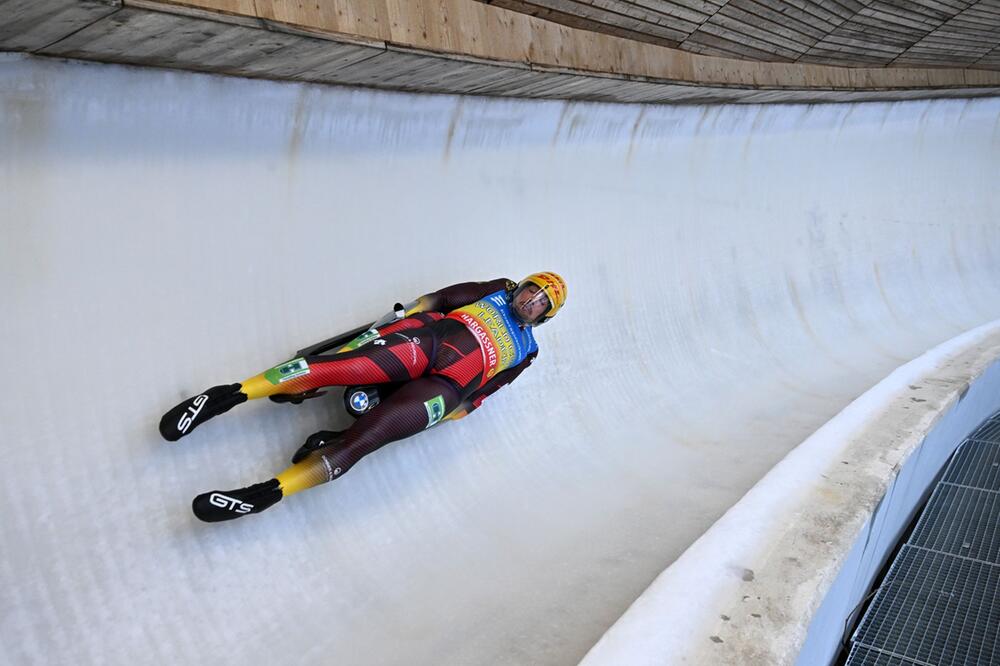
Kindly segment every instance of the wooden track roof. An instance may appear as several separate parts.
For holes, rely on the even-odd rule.
[[[1000,0],[477,0],[571,26],[698,53],[773,62],[795,62],[844,65],[973,67],[1000,70]]]
[[[960,63],[946,68],[939,63],[906,64],[902,55],[887,53],[876,63],[815,63],[825,38],[815,33],[813,45],[785,38],[784,55],[773,55],[760,48],[760,60],[750,59],[747,54],[708,55],[628,37],[574,27],[472,0],[221,0],[0,0],[0,50],[274,79],[364,86],[407,91],[620,102],[689,103],[844,102],[1000,95],[1000,67],[986,68],[997,49],[985,37],[959,40],[975,64]],[[712,21],[722,21],[724,9],[749,0],[681,0],[706,10],[713,1]],[[677,1],[641,0],[658,7],[681,6]],[[792,31],[800,24],[788,18],[781,30]],[[860,15],[842,15],[841,30]],[[906,57],[917,58],[918,46],[908,46]],[[675,19],[695,25],[691,13]],[[792,63],[792,41],[801,52]],[[616,0],[586,0],[610,5]],[[853,0],[836,0],[839,7]],[[838,57],[849,58],[844,47]]]

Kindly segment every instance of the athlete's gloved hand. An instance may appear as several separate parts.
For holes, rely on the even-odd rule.
[[[395,303],[393,309],[393,310],[375,321],[371,326],[371,330],[375,330],[393,322],[403,318],[409,314],[406,310],[405,306],[399,303]]]
[[[408,303],[404,304],[397,303],[395,308],[397,312],[402,311],[404,317],[424,312],[430,310],[432,305],[430,297],[426,295],[418,298]]]

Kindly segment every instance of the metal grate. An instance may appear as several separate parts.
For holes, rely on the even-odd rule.
[[[985,422],[967,438],[970,440],[980,440],[1000,443],[1000,417],[995,416]]]
[[[1000,494],[968,487],[940,484],[924,511],[909,541],[912,545],[952,555],[974,559],[987,563],[1000,565]]]
[[[922,666],[917,662],[894,655],[889,654],[864,646],[855,644],[852,648],[848,659],[848,663],[857,666]]]
[[[995,663],[994,656],[1000,657],[998,638],[1000,628],[1000,566],[905,545],[853,638],[855,643],[922,664],[942,665],[987,666]]]
[[[990,490],[1000,493],[1000,444],[983,441],[968,441],[958,451],[943,478],[941,482]]]
[[[895,559],[854,634],[846,666],[1000,666],[1000,415],[995,415],[979,426],[955,452],[908,540]]]

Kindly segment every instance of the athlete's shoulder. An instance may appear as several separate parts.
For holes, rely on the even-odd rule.
[[[517,287],[517,283],[507,278],[502,277],[480,283],[484,288],[484,298],[489,297],[495,297],[499,295],[505,302]]]
[[[517,282],[505,277],[501,277],[486,283],[490,286],[493,291],[504,291],[510,293],[517,287]]]

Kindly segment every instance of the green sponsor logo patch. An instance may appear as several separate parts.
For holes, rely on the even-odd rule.
[[[309,374],[310,370],[306,361],[300,357],[274,367],[264,373],[265,379],[274,385],[305,375]]]
[[[424,402],[425,408],[428,415],[428,423],[426,429],[438,423],[443,418],[445,409],[445,403],[442,396],[438,395],[432,399]]]
[[[375,329],[369,329],[342,347],[338,352],[351,351],[356,349],[379,337],[379,332]]]

